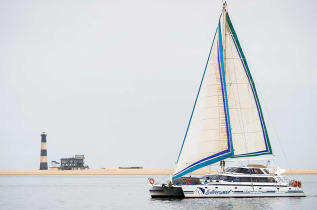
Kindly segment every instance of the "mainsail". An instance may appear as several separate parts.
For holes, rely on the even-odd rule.
[[[198,169],[227,158],[245,157],[268,154],[272,154],[271,148],[260,104],[251,74],[250,73],[246,60],[229,16],[224,7],[223,14],[224,19],[223,22],[224,29],[222,29],[220,20],[215,34],[210,52],[191,116],[186,132],[176,165],[173,178],[175,179]]]

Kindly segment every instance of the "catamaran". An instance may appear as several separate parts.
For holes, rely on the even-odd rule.
[[[225,168],[225,161],[237,159],[246,159],[251,160],[257,158],[264,159],[272,157],[272,150],[261,107],[253,79],[236,33],[224,3],[207,61],[193,109],[177,161],[173,176],[167,184],[160,184],[150,179],[149,191],[152,197],[184,197],[188,198],[207,197],[275,197],[294,196],[301,197],[305,195],[301,187],[301,182],[293,180],[289,181],[282,176],[283,170],[274,171],[262,165],[249,165],[241,167],[233,167]],[[184,177],[190,173],[217,162],[221,163],[222,169],[219,174],[208,174],[200,178]]]

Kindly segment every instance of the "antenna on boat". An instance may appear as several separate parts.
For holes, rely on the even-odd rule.
[[[225,166],[225,161],[223,160],[220,161],[221,171],[223,174]]]
[[[227,1],[223,2],[222,0],[223,4],[223,9],[226,10],[227,3],[225,2]]]
[[[223,17],[225,21],[225,15],[227,7],[227,5],[226,0],[223,4]]]

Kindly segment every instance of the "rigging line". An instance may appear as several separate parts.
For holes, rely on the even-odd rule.
[[[204,166],[203,168],[199,169],[204,172],[205,175],[207,172],[207,175],[210,171],[211,170],[207,168],[207,170]],[[209,166],[211,166],[210,164]],[[192,173],[194,172],[190,172]],[[193,174],[193,175],[194,175],[195,174]]]
[[[242,167],[244,165],[240,162],[239,158],[237,158],[238,162]]]
[[[156,183],[161,183],[162,180],[169,176],[170,175],[167,175],[165,176]]]
[[[209,174],[211,173],[211,166],[214,164],[211,164],[207,166],[200,169],[200,170],[204,172],[204,174]],[[207,172],[208,173],[206,173],[206,172]]]

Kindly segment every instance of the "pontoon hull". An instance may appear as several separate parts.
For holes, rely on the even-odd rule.
[[[171,186],[169,187],[165,185],[161,185],[157,184],[155,185],[149,185],[149,190],[152,198],[183,198],[185,197],[181,186]]]

